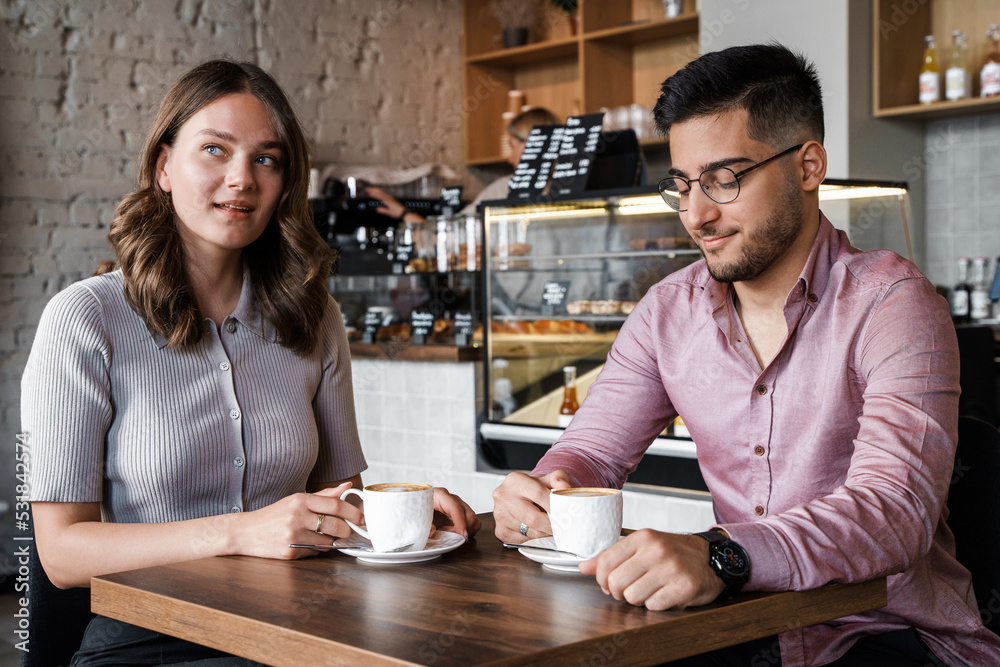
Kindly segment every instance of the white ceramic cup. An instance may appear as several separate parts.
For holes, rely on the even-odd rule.
[[[408,544],[413,544],[405,551],[420,551],[426,546],[433,522],[433,488],[430,484],[410,483],[383,483],[366,486],[363,491],[351,488],[344,492],[341,498],[345,499],[353,493],[362,498],[366,530],[348,521],[352,529],[370,540],[376,552],[387,552],[395,550]]]
[[[553,531],[553,537],[557,548],[589,559],[617,542],[620,536],[622,527],[623,495],[618,489],[587,487],[551,490],[549,501],[549,516]]]

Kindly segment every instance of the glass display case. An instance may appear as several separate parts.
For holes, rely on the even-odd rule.
[[[582,404],[589,388],[601,370],[617,334],[632,308],[653,284],[702,257],[682,225],[679,214],[667,207],[653,187],[600,193],[539,203],[487,202],[483,207],[485,239],[484,276],[484,385],[486,413],[480,428],[483,457],[488,466],[503,469],[530,469],[549,446],[561,435],[560,410],[563,404],[565,367],[576,367],[575,398]],[[908,232],[909,202],[905,184],[843,181],[828,181],[821,190],[821,208],[834,225],[846,231],[854,244],[863,249],[890,248],[912,259]],[[705,488],[697,467],[696,446],[681,425],[670,425],[654,442],[630,481],[696,490]]]
[[[480,358],[476,341],[481,322],[482,248],[482,226],[478,216],[453,214],[438,201],[406,200],[408,208],[421,203],[425,221],[401,222],[377,213],[378,200],[331,199],[312,202],[318,227],[338,256],[326,286],[340,306],[351,345],[352,356],[413,360],[464,361]]]

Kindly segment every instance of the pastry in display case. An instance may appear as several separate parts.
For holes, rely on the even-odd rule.
[[[598,376],[621,326],[648,289],[665,277],[701,259],[701,253],[683,227],[679,214],[668,207],[653,188],[636,188],[533,203],[506,201],[486,202],[482,208],[485,238],[483,304],[487,333],[484,344],[484,388],[487,410],[479,430],[486,464],[501,469],[530,469],[563,431],[559,426],[567,366],[575,368],[575,397],[584,405],[588,388]],[[887,247],[913,260],[908,228],[909,200],[905,184],[830,180],[821,188],[821,208],[834,225],[845,230],[855,246],[865,250]],[[669,424],[652,445],[630,481],[690,489],[705,489],[697,468],[696,446],[681,425]]]

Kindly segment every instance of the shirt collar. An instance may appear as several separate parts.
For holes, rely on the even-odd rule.
[[[278,336],[277,331],[258,309],[254,298],[252,281],[249,270],[244,266],[243,283],[239,301],[231,317],[240,324],[248,328],[263,339],[272,342],[277,342]]]
[[[244,267],[240,298],[231,316],[226,320],[232,319],[264,339],[271,342],[277,342],[278,336],[276,329],[257,309],[254,297],[251,277],[248,269]],[[157,333],[153,333],[152,337],[158,348],[162,349],[167,345],[168,341]],[[204,321],[207,326],[214,326],[206,317]]]
[[[841,248],[842,240],[841,235],[821,211],[820,221],[816,237],[799,277],[786,298],[786,306],[795,296],[808,298],[809,294],[821,295],[829,279],[832,266]],[[706,271],[702,287],[713,312],[727,306],[727,301],[731,296],[732,284],[718,282]]]
[[[805,264],[795,285],[790,292],[789,297],[796,296],[796,290],[801,290],[797,296],[804,296],[813,304],[823,293],[829,280],[832,267],[835,262],[841,248],[842,242],[841,234],[832,224],[822,212],[819,212],[820,220],[816,236]]]

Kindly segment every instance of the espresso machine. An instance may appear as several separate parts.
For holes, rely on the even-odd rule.
[[[381,214],[376,210],[382,205],[382,201],[365,196],[356,179],[350,177],[343,181],[331,178],[324,183],[322,197],[310,200],[310,206],[317,229],[330,246],[339,252],[335,272],[350,275],[374,275],[391,273],[396,230],[401,221]],[[442,199],[400,197],[399,201],[408,209],[426,218],[444,213],[447,203]]]

